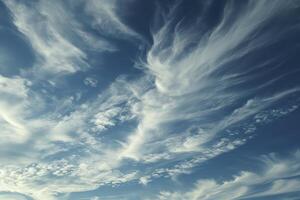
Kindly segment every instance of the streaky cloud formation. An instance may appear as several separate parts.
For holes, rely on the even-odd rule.
[[[130,38],[140,38],[139,34],[137,33],[128,26],[122,22],[122,18],[121,20],[120,15],[121,10],[118,5],[118,4],[122,5],[122,2],[119,2],[115,0],[109,1],[103,1],[89,0],[91,1],[86,2],[85,9],[85,13],[86,11],[87,15],[91,15],[93,19],[92,24],[92,26],[99,30],[104,34],[108,34],[113,36],[114,37],[124,37],[129,39]],[[129,4],[133,3],[129,0],[125,0],[124,2]]]
[[[203,200],[218,199],[230,200],[237,199],[296,199],[299,194],[300,158],[298,128],[300,92],[299,73],[299,14],[300,4],[297,0],[223,1],[160,1],[146,2],[139,0],[112,1],[104,0],[49,1],[43,0],[24,1],[14,0],[1,0],[0,5],[0,17],[5,22],[0,28],[0,39],[11,44],[5,46],[10,53],[0,55],[0,82],[0,199],[58,200],[139,199]],[[7,71],[12,52],[18,67],[26,60],[33,65]],[[16,46],[24,51],[10,51]],[[7,30],[15,34],[6,35]],[[16,38],[24,42],[15,43]],[[33,53],[25,55],[25,51]]]
[[[56,17],[57,8],[52,8],[45,5],[47,1],[40,2],[36,4],[32,3],[27,4],[13,1],[7,1],[6,4],[9,7],[13,14],[15,25],[19,28],[17,29],[26,36],[36,52],[38,59],[40,60],[38,69],[42,69],[48,72],[57,73],[63,72],[70,73],[77,71],[88,64],[85,61],[86,56],[84,52],[70,42],[67,38],[63,36],[62,30],[59,29],[54,21]],[[60,12],[60,18],[63,12]],[[64,16],[68,20],[68,16]]]
[[[241,171],[240,174],[235,176],[230,180],[219,183],[214,180],[200,180],[197,182],[192,190],[183,193],[177,192],[171,192],[163,191],[159,194],[158,199],[203,199],[207,200],[212,199],[247,199],[255,197],[274,196],[273,199],[281,199],[282,197],[277,198],[276,195],[284,194],[294,192],[299,192],[299,160],[299,151],[298,151],[288,159],[279,159],[273,154],[266,156],[262,156],[258,161],[264,163],[263,172],[256,173],[245,171]]]
[[[280,2],[274,2],[273,11],[267,13],[263,11],[267,3],[262,1],[258,3],[250,2],[241,12],[240,16],[237,21],[228,22],[232,15],[236,15],[234,11],[234,5],[228,5],[225,9],[223,18],[219,25],[216,27],[202,39],[195,33],[200,32],[195,25],[192,27],[184,27],[183,22],[174,23],[176,12],[176,6],[171,9],[170,13],[164,17],[168,20],[154,33],[153,38],[154,43],[147,55],[147,59],[145,65],[154,78],[155,87],[147,92],[142,99],[144,106],[141,123],[137,129],[136,134],[129,139],[129,145],[126,151],[128,156],[135,157],[134,153],[140,153],[139,148],[148,137],[155,137],[157,132],[159,138],[166,130],[160,130],[161,126],[165,126],[169,124],[192,120],[199,124],[199,120],[202,126],[201,129],[209,129],[209,137],[213,138],[213,135],[246,118],[257,113],[287,95],[299,91],[298,86],[288,91],[282,91],[265,97],[254,96],[258,91],[250,88],[241,92],[232,90],[228,92],[230,88],[245,84],[253,77],[243,71],[228,75],[217,77],[217,74],[229,67],[227,63],[232,62],[242,56],[246,50],[249,54],[257,49],[261,40],[265,40],[265,45],[271,45],[273,41],[269,41],[264,37],[265,33],[256,37],[244,48],[235,49],[244,42],[256,31],[258,27],[263,25],[272,19],[273,13],[286,11],[293,8],[294,4],[283,4]],[[227,107],[233,107],[240,99],[244,99],[245,104],[235,108],[221,119],[217,121],[208,120],[219,112]],[[227,55],[231,51],[236,52]],[[196,46],[191,44],[197,42]],[[234,41],[230,42],[231,37]],[[198,109],[194,109],[196,105]]]

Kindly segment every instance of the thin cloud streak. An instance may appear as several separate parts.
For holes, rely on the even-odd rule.
[[[211,138],[231,126],[252,116],[287,96],[299,91],[299,87],[292,89],[288,92],[284,91],[261,97],[255,95],[258,90],[250,89],[242,91],[229,89],[238,86],[242,87],[251,78],[251,74],[244,74],[241,79],[238,74],[243,72],[234,72],[237,78],[225,79],[218,73],[225,70],[230,62],[237,61],[247,53],[251,53],[276,42],[268,39],[268,31],[264,31],[259,35],[255,33],[259,30],[263,30],[264,26],[275,17],[278,13],[285,14],[290,10],[295,11],[296,7],[291,0],[288,4],[280,1],[273,1],[270,12],[265,12],[265,7],[270,6],[268,1],[260,1],[258,2],[247,2],[241,11],[237,11],[233,2],[229,3],[225,8],[221,22],[206,35],[193,35],[200,28],[201,34],[201,23],[190,27],[184,26],[182,21],[177,22],[175,17],[178,4],[171,8],[168,14],[163,13],[164,24],[153,33],[153,44],[147,55],[145,63],[145,71],[153,77],[155,86],[140,97],[142,108],[140,116],[140,122],[135,132],[128,138],[127,147],[121,154],[125,157],[129,157],[139,161],[145,154],[151,153],[151,149],[144,153],[143,147],[146,143],[157,140],[161,140],[171,134],[168,125],[192,120],[196,124],[200,124],[201,128],[208,132]],[[245,106],[237,107],[221,119],[217,117],[218,113],[239,103],[245,101]],[[218,120],[205,122],[214,117]],[[250,37],[249,45],[244,44]],[[232,20],[232,16],[237,16],[236,20]],[[243,68],[248,68],[247,64]],[[246,108],[251,105],[251,109]]]
[[[300,182],[299,178],[296,176],[299,176],[299,151],[298,151],[287,159],[279,159],[273,154],[260,157],[260,160],[264,165],[262,172],[257,173],[246,171],[242,171],[230,180],[226,180],[220,183],[215,180],[198,180],[194,187],[187,192],[174,192],[162,191],[156,199],[172,199],[176,200],[178,199],[205,200],[220,199],[229,200],[246,199],[256,197],[273,196],[276,200],[282,197],[276,198],[276,195],[284,194],[294,192],[299,192],[300,190],[298,186]]]

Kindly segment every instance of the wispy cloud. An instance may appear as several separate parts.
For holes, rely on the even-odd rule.
[[[17,27],[28,39],[34,50],[39,61],[35,69],[36,70],[44,70],[49,73],[71,73],[84,68],[87,67],[86,58],[86,54],[73,44],[61,32],[51,19],[52,15],[47,15],[52,11],[51,7],[47,7],[46,11],[42,4],[46,2],[40,2],[35,4],[31,3],[28,4],[15,1],[4,1],[12,13],[14,18],[14,22]],[[59,17],[65,17],[62,12]],[[57,12],[53,14],[58,14]]]
[[[125,1],[121,4],[117,1],[46,1],[26,2],[5,0],[5,4],[11,12],[15,26],[25,35],[36,54],[36,62],[33,68],[14,77],[5,77],[0,75],[0,118],[1,127],[0,154],[0,191],[21,193],[36,199],[59,199],[61,194],[94,190],[102,186],[114,186],[132,181],[147,187],[157,178],[175,178],[180,175],[192,173],[195,167],[208,160],[239,147],[254,137],[253,133],[261,126],[271,122],[298,109],[300,87],[294,86],[278,89],[274,85],[294,72],[282,74],[274,73],[281,65],[281,58],[286,56],[258,59],[253,54],[259,50],[263,50],[284,38],[286,32],[296,28],[287,22],[285,29],[270,39],[274,32],[269,24],[278,18],[284,21],[288,13],[295,12],[300,6],[294,1],[247,1],[242,6],[233,1],[227,2],[222,14],[213,27],[205,28],[205,11],[192,20],[178,17],[182,2],[175,3],[167,12],[158,7],[156,19],[160,22],[152,27],[152,46],[147,49],[145,57],[140,59],[141,73],[137,76],[118,76],[109,86],[90,98],[86,91],[73,92],[61,85],[64,81],[62,74],[71,76],[76,72],[80,75],[80,84],[87,90],[98,92],[100,76],[79,73],[92,67],[88,61],[88,51],[111,52],[118,50],[113,40],[143,41],[142,36],[131,28],[126,22],[126,13],[119,5],[130,6],[134,1]],[[293,176],[299,176],[299,151],[291,158],[285,160],[270,156],[261,158],[266,167],[261,173],[251,172],[242,172],[232,179],[221,183],[212,178],[208,180],[199,180],[191,191],[173,192],[160,192],[159,199],[237,199],[279,194],[298,191],[296,186],[300,181]],[[61,77],[61,82],[49,80],[48,75]],[[84,19],[78,19],[75,13],[79,9]],[[210,3],[202,5],[204,10],[210,10]],[[266,190],[255,190],[260,185],[266,186]],[[286,99],[290,100],[283,106],[279,103]],[[247,55],[256,62],[244,60]],[[126,198],[116,195],[115,199]]]
[[[141,36],[131,28],[125,24],[121,17],[123,14],[123,18],[127,14],[123,12],[124,8],[129,7],[132,1],[128,0],[123,2],[119,2],[115,0],[108,1],[104,0],[96,1],[98,0],[90,0],[85,2],[85,11],[88,15],[92,16],[93,21],[92,22],[92,26],[97,29],[100,33],[105,35],[109,35],[113,37],[119,37],[135,39],[141,39]],[[118,4],[122,4],[122,10],[120,7]]]
[[[133,180],[136,176],[136,172],[133,172],[125,174],[119,171],[115,171],[105,170],[103,164],[97,166],[96,163],[72,163],[72,161],[63,159],[48,163],[33,163],[30,165],[22,168],[12,167],[7,167],[1,168],[0,173],[1,178],[0,185],[2,191],[11,192],[18,192],[30,196],[35,199],[56,199],[59,193],[67,193],[71,192],[91,190],[103,185],[116,185]],[[48,184],[39,184],[42,182],[46,183]],[[74,156],[73,161],[77,158]]]
[[[28,132],[27,128],[23,124],[23,120],[20,116],[20,108],[23,101],[27,98],[29,91],[28,87],[31,83],[25,79],[18,77],[14,77],[10,78],[6,77],[0,75],[0,91],[1,95],[0,100],[0,119],[2,128],[1,135],[2,139],[1,142],[13,142],[11,141],[18,142],[16,141],[23,142],[28,136]],[[15,104],[18,106],[11,106]]]
[[[106,51],[114,51],[117,49],[114,44],[103,37],[100,37],[85,30],[84,25],[75,16],[75,11],[65,5],[64,2],[58,1],[49,2],[42,0],[35,3],[31,2],[4,1],[14,17],[14,23],[20,32],[25,35],[35,51],[37,63],[35,64],[34,73],[63,74],[73,73],[77,71],[84,70],[90,67],[87,61],[87,50]],[[115,9],[117,8],[114,2],[103,2],[101,7],[97,2],[91,1],[86,3],[86,8],[96,15],[100,14],[100,17],[96,17],[98,22],[102,20],[108,22],[101,31],[102,34],[114,35],[117,34],[135,34],[127,28],[117,17]],[[116,28],[119,33],[111,32],[109,27]],[[73,1],[74,6],[76,9],[76,3]],[[107,25],[111,23],[116,26]]]
[[[225,180],[221,183],[211,179],[198,181],[193,188],[186,192],[174,192],[162,191],[156,199],[191,199],[195,200],[200,199],[206,200],[215,199],[233,200],[234,199],[247,199],[251,197],[273,196],[276,200],[276,195],[291,193],[300,191],[298,186],[300,181],[298,177],[299,175],[299,150],[296,153],[287,159],[280,159],[273,155],[270,155],[261,157],[260,162],[264,163],[264,167],[262,171],[258,173],[246,171],[241,172],[230,180]],[[277,198],[281,200],[281,197]]]
[[[88,77],[84,79],[84,84],[88,86],[95,87],[97,87],[98,82],[97,79],[90,77]]]
[[[142,148],[145,144],[161,140],[174,134],[174,125],[180,123],[188,123],[200,128],[205,133],[200,136],[203,143],[213,140],[215,135],[222,132],[227,128],[256,114],[284,98],[299,91],[298,87],[285,91],[279,91],[259,96],[257,89],[243,87],[255,77],[247,70],[250,66],[246,63],[237,67],[236,71],[226,70],[242,58],[246,53],[250,53],[274,43],[276,41],[268,39],[269,31],[264,30],[264,26],[280,13],[285,14],[290,10],[295,10],[296,6],[292,2],[284,4],[280,1],[274,1],[269,12],[265,12],[265,8],[270,4],[266,1],[247,2],[241,10],[236,9],[236,5],[232,2],[226,6],[220,23],[211,29],[206,31],[201,28],[202,16],[191,26],[187,25],[176,17],[179,3],[171,8],[169,13],[163,13],[160,19],[164,20],[162,25],[158,28],[153,29],[153,44],[146,57],[145,65],[145,72],[153,78],[154,83],[153,87],[139,97],[141,101],[140,122],[135,132],[128,139],[126,149],[122,152],[123,156],[139,160],[145,155],[151,153],[150,149]],[[261,66],[261,74],[266,73]],[[223,113],[221,118],[219,113]]]

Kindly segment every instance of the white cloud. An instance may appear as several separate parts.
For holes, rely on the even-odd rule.
[[[88,86],[95,87],[97,87],[98,82],[97,79],[95,79],[91,77],[88,77],[84,79],[84,84]]]
[[[41,162],[22,167],[8,166],[1,167],[0,174],[1,179],[0,182],[1,191],[16,192],[21,193],[36,199],[56,199],[56,194],[61,193],[77,192],[83,191],[92,190],[102,185],[116,185],[133,180],[137,178],[137,172],[123,173],[118,170],[113,170],[101,167],[101,162],[98,163],[94,162],[84,164],[83,162],[78,165],[78,157],[73,156],[72,160],[66,160],[64,159],[46,163]]]
[[[100,197],[93,197],[89,200],[101,200]]]
[[[265,1],[253,2],[245,5],[233,22],[230,17],[236,9],[232,3],[226,6],[222,22],[205,37],[199,33],[199,37],[192,32],[198,33],[199,24],[187,27],[175,22],[175,8],[169,15],[163,26],[153,33],[154,44],[148,52],[145,64],[145,75],[137,79],[117,78],[107,90],[103,91],[95,98],[80,104],[75,96],[70,97],[64,96],[60,98],[47,91],[42,92],[29,88],[31,82],[21,77],[0,77],[0,95],[1,150],[10,145],[11,154],[19,153],[16,157],[26,157],[25,162],[12,158],[8,165],[1,156],[0,179],[0,191],[19,192],[37,199],[56,199],[57,194],[92,190],[104,185],[116,185],[131,181],[146,185],[156,178],[169,177],[173,178],[184,173],[191,173],[194,167],[209,159],[236,148],[246,142],[258,125],[272,121],[295,110],[297,106],[277,108],[273,104],[298,92],[299,88],[258,95],[256,88],[246,89],[242,91],[233,89],[233,86],[240,86],[253,78],[249,71],[222,73],[230,61],[235,61],[247,53],[274,42],[267,39],[268,33],[255,37],[251,35],[275,15],[293,9],[291,4],[284,5],[279,1],[273,1],[267,6]],[[38,57],[38,62],[35,69],[40,68],[48,73],[72,73],[87,68],[86,55],[83,49],[68,36],[79,36],[92,50],[111,51],[116,49],[105,41],[100,40],[94,35],[85,32],[71,13],[63,10],[63,3],[40,1],[33,5],[14,1],[5,1],[13,15],[15,24],[31,43]],[[248,195],[248,188],[261,182],[262,178],[254,173],[246,172],[227,182],[219,183],[214,180],[200,181],[191,192],[183,193],[163,192],[160,198],[176,199],[211,198],[204,195],[211,192],[213,199],[223,199]],[[92,1],[86,1],[85,12],[93,17],[93,24],[102,34],[125,38],[139,38],[138,34],[125,25],[118,12],[117,1]],[[294,166],[294,171],[299,170],[299,166],[287,160],[282,169],[274,163],[267,163],[268,169],[263,174],[264,180],[272,181],[272,188],[259,194],[264,195],[274,194],[274,191],[283,192],[294,191],[297,180],[287,183],[280,178],[293,173],[286,166]],[[133,165],[127,165],[127,157],[142,165],[161,164],[145,172],[140,171]],[[131,126],[125,126],[120,139],[117,131],[106,134],[95,134],[114,127],[121,126],[129,122]],[[236,50],[249,36],[253,37],[250,44],[243,49]],[[96,86],[95,80],[86,78],[85,83],[92,86]],[[172,162],[176,163],[171,167],[165,166]],[[271,8],[269,13],[264,11],[266,7]],[[266,87],[272,83],[266,79]],[[53,84],[50,89],[55,89],[57,84]],[[221,192],[215,195],[214,188]],[[281,180],[270,180],[276,176]],[[255,68],[260,69],[261,65]]]
[[[103,112],[100,112],[96,114],[94,119],[91,121],[95,124],[96,128],[97,129],[101,131],[101,130],[105,130],[106,128],[110,126],[114,126],[115,124],[116,123],[114,118],[121,112],[121,108],[119,107],[116,107],[109,109]]]
[[[140,184],[147,185],[150,181],[151,183],[151,180],[149,176],[144,176],[140,178],[139,181]]]
[[[49,16],[42,12],[44,10],[38,11],[43,8],[42,6],[43,2],[39,2],[35,4],[29,5],[14,1],[4,1],[12,13],[14,18],[14,22],[18,29],[26,36],[33,47],[35,51],[39,61],[35,69],[36,70],[44,70],[49,73],[72,73],[76,71],[87,67],[86,56],[84,52],[70,42],[57,28],[49,18]]]
[[[26,200],[26,198],[20,195],[12,193],[13,194],[7,193],[1,194],[0,192],[0,197],[1,199],[10,200]]]
[[[24,79],[20,77],[14,77],[10,78],[6,77],[0,75],[0,122],[2,127],[1,134],[1,143],[12,142],[20,142],[25,141],[28,136],[28,131],[21,116],[23,113],[22,109],[24,100],[28,98],[29,92],[29,88],[31,82]]]
[[[195,184],[193,188],[185,192],[174,192],[162,191],[156,199],[182,199],[205,200],[222,199],[226,200],[243,199],[254,197],[272,196],[294,192],[299,192],[300,190],[298,186],[300,182],[298,177],[300,168],[299,161],[299,150],[293,156],[287,159],[279,159],[272,155],[261,158],[261,160],[265,165],[263,171],[258,173],[243,171],[238,175],[229,180],[218,182],[212,179],[200,180]],[[268,185],[270,187],[262,187]]]
[[[6,5],[13,15],[14,23],[20,32],[25,35],[33,48],[36,55],[37,61],[34,66],[34,69],[30,71],[35,74],[39,73],[45,76],[45,74],[57,75],[73,73],[78,71],[85,70],[90,67],[87,61],[87,57],[86,50],[103,51],[115,51],[116,47],[110,42],[102,37],[94,35],[86,31],[80,21],[76,19],[74,11],[70,7],[66,7],[64,3],[67,2],[55,1],[49,2],[44,0],[40,0],[34,3],[26,3],[13,0],[11,1],[4,1]],[[76,2],[71,3],[76,7]],[[112,15],[114,13],[108,12]]]
[[[115,0],[107,1],[103,0],[97,1],[99,0],[88,0],[90,1],[85,1],[85,10],[86,14],[92,16],[93,18],[92,25],[99,30],[102,34],[106,35],[110,35],[114,37],[133,38],[140,39],[140,37],[138,33],[137,33],[124,23],[121,17],[120,16],[125,14],[121,12],[125,10],[123,7],[119,10],[119,3],[123,6],[128,6],[130,5],[130,1],[126,1],[121,3]]]
[[[278,91],[261,96],[257,95],[257,89],[251,87],[250,80],[254,78],[248,69],[253,66],[244,64],[235,71],[225,70],[232,61],[236,62],[247,53],[254,52],[258,49],[272,44],[276,41],[267,36],[272,33],[267,30],[258,35],[254,33],[261,29],[279,13],[284,14],[296,8],[294,4],[284,3],[280,1],[273,1],[270,11],[266,12],[265,8],[270,6],[268,1],[247,2],[242,10],[237,10],[234,3],[228,3],[225,8],[221,23],[204,35],[201,24],[201,14],[193,26],[185,25],[183,21],[177,21],[176,12],[178,4],[171,8],[169,14],[159,9],[158,13],[162,13],[163,26],[152,31],[153,44],[148,53],[144,64],[146,73],[153,79],[154,85],[138,97],[140,101],[139,108],[139,123],[135,131],[128,138],[125,147],[121,152],[122,157],[132,158],[137,161],[142,160],[145,155],[152,154],[158,149],[154,144],[152,148],[144,148],[163,140],[176,132],[174,126],[181,123],[188,123],[204,130],[201,134],[188,137],[183,136],[189,131],[181,131],[185,143],[179,144],[184,146],[179,151],[200,151],[199,147],[203,144],[213,140],[217,134],[222,134],[226,129],[255,115],[262,112],[275,103],[299,91],[299,87],[284,91]],[[242,88],[248,83],[250,88]],[[262,71],[260,75],[267,72]],[[262,67],[258,64],[257,68]]]
[[[21,107],[17,114],[23,114],[19,116],[13,115],[9,121],[7,116],[6,119],[14,126],[21,125],[29,134],[25,140],[20,141],[16,148],[20,148],[24,145],[28,147],[22,151],[23,155],[20,156],[29,158],[24,163],[16,160],[10,165],[1,164],[1,178],[0,185],[1,191],[18,192],[29,196],[35,199],[56,199],[56,194],[92,190],[104,185],[109,185],[113,186],[130,181],[137,180],[140,176],[136,170],[126,171],[122,171],[119,169],[121,162],[116,155],[116,143],[119,147],[121,145],[113,141],[105,143],[95,137],[93,127],[98,128],[102,126],[106,128],[134,119],[134,114],[130,112],[129,108],[134,102],[133,98],[122,82],[116,81],[108,90],[103,92],[96,100],[88,102],[78,107],[74,106],[75,98],[68,98],[65,100],[55,100],[53,103],[60,105],[59,109],[47,112],[36,120],[33,112],[37,110],[31,109],[27,114],[22,113],[26,107],[22,107],[32,100],[32,95],[28,96],[20,102]],[[4,139],[4,145],[10,145],[8,140]],[[18,140],[22,136],[15,135]],[[60,160],[62,154],[67,154]],[[34,118],[27,118],[33,114]],[[17,142],[16,138],[10,141]],[[31,142],[29,148],[27,141]],[[90,122],[97,123],[93,126]],[[4,133],[2,129],[1,138]],[[65,115],[62,111],[66,111]],[[20,122],[16,120],[20,118]],[[14,129],[13,132],[18,133]],[[76,148],[75,152],[72,151]],[[86,155],[81,157],[82,154]]]
[[[27,96],[28,90],[27,86],[31,86],[31,82],[27,80],[20,77],[14,77],[10,78],[0,75],[0,91],[2,95],[9,95],[11,96],[23,98]]]

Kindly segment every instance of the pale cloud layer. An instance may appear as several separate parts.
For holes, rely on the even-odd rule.
[[[123,2],[102,0],[72,1],[48,1],[42,0],[30,2],[4,0],[16,30],[33,50],[35,56],[33,65],[14,76],[0,75],[0,198],[16,200],[30,198],[37,200],[53,200],[68,199],[75,192],[92,192],[86,199],[130,199],[133,194],[98,196],[93,193],[100,188],[113,188],[129,184],[146,189],[162,180],[173,182],[180,181],[178,177],[191,175],[205,163],[241,147],[257,137],[257,130],[291,115],[299,108],[299,83],[280,88],[276,85],[298,71],[292,68],[281,73],[276,72],[281,66],[281,57],[266,57],[262,60],[247,61],[245,57],[253,55],[257,52],[271,47],[285,38],[287,33],[299,30],[298,24],[286,23],[292,20],[289,14],[295,14],[300,6],[297,1],[250,1],[241,6],[233,1],[227,2],[218,21],[210,28],[205,27],[206,13],[211,12],[209,3],[202,4],[203,10],[192,20],[180,16],[181,1],[167,6],[154,5],[153,24],[148,26],[152,39],[148,41],[128,23],[129,12],[138,1],[128,0]],[[141,199],[215,199],[242,199],[298,192],[300,155],[298,151],[286,159],[273,155],[261,156],[257,165],[264,165],[260,171],[239,171],[230,179],[219,182],[216,177],[198,180],[192,188],[182,191],[161,190],[159,194],[149,192]],[[279,19],[287,24],[276,36],[270,24]],[[128,43],[137,49],[138,56],[128,56],[130,51],[120,51]],[[128,67],[122,62],[126,55],[132,64]],[[138,75],[124,73],[127,69],[136,70]],[[114,73],[120,69],[120,74],[110,77],[106,71]],[[105,56],[114,58],[105,63]],[[284,61],[289,58],[283,53]],[[0,56],[0,64],[5,63]],[[261,186],[267,186],[261,190],[257,190]],[[115,64],[119,59],[121,63]]]
[[[179,200],[183,199],[200,200],[222,199],[226,200],[245,199],[253,197],[275,196],[277,195],[300,191],[299,187],[300,179],[299,181],[300,167],[299,163],[300,155],[298,151],[287,159],[279,159],[273,154],[266,156],[262,156],[257,162],[263,162],[263,169],[260,173],[255,173],[247,171],[242,171],[231,179],[220,183],[212,179],[206,179],[197,181],[193,188],[186,192],[175,192],[161,191],[156,199],[166,200],[167,199]]]
[[[63,17],[67,18],[67,16],[56,16],[58,8],[54,8],[55,13],[51,13],[53,8],[46,6],[47,2],[46,1],[42,1],[35,4],[31,3],[27,4],[15,1],[6,1],[6,3],[13,15],[15,25],[19,28],[17,29],[26,36],[36,52],[37,58],[39,61],[37,70],[44,70],[51,73],[72,73],[87,66],[87,63],[85,62],[86,54],[67,39],[53,20],[57,17]]]
[[[71,8],[66,8],[65,2],[57,1],[50,2],[42,0],[36,3],[30,2],[22,2],[14,1],[4,1],[13,15],[14,23],[20,32],[26,36],[34,50],[38,61],[34,69],[34,73],[38,72],[43,73],[57,74],[72,73],[81,70],[86,70],[89,66],[87,59],[86,49],[92,49],[98,51],[115,51],[116,47],[104,38],[98,37],[84,30],[83,26],[76,18]],[[115,35],[116,30],[120,34],[124,33],[126,38],[128,36],[139,36],[124,25],[116,15],[116,3],[105,1],[101,2],[93,1],[84,2],[87,12],[95,17],[95,25],[99,24],[101,28],[100,32],[104,34],[110,34]],[[82,45],[73,41],[77,38],[81,40]],[[79,2],[70,2],[75,8]]]

